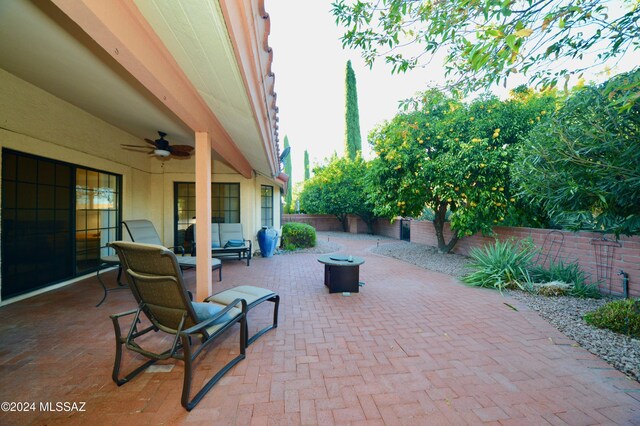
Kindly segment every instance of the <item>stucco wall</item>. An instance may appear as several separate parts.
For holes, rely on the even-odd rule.
[[[135,158],[124,150],[114,148],[113,140],[126,144],[139,144],[138,139],[62,100],[0,69],[0,148],[8,148],[27,153],[123,175],[123,216],[128,217],[132,211],[148,204],[149,166],[150,158]],[[140,194],[137,198],[133,199],[133,194]]]

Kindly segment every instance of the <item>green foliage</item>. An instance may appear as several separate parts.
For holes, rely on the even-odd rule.
[[[488,0],[409,1],[403,0],[336,0],[332,5],[332,13],[345,31],[341,38],[343,46],[360,50],[365,61],[370,67],[381,55],[392,67],[392,72],[402,72],[427,64],[434,54],[442,50],[446,52],[445,66],[449,87],[467,93],[505,83],[511,74],[525,75],[545,87],[553,87],[562,82],[566,83],[571,75],[581,75],[585,70],[640,48],[640,27],[636,24],[640,16],[640,8],[634,0],[623,0],[618,2],[589,0],[576,2],[560,0],[529,0],[525,2]],[[637,92],[625,97],[624,101],[628,106],[638,100]],[[572,69],[568,69],[565,64],[571,64]]]
[[[506,288],[518,288],[529,291],[531,281],[527,271],[536,252],[531,240],[524,240],[518,243],[510,240],[502,242],[497,239],[494,245],[487,245],[482,248],[473,248],[470,253],[472,260],[468,267],[474,271],[461,278],[463,282],[469,285],[497,289],[501,291]]]
[[[596,327],[609,329],[615,332],[627,335],[636,338],[640,338],[640,300],[628,299],[624,300],[617,300],[606,304],[595,311],[586,314],[584,318],[586,322]]]
[[[560,260],[555,262],[551,261],[548,267],[538,265],[532,266],[529,270],[531,279],[537,282],[545,282],[560,281],[566,283],[581,284],[585,282],[586,278],[584,273],[577,263],[573,263],[565,264],[564,260]]]
[[[284,224],[282,228],[282,241],[281,243],[284,248],[289,251],[301,248],[315,247],[316,243],[316,230],[311,225],[300,223],[290,222]]]
[[[473,271],[463,277],[462,281],[470,285],[497,289],[516,288],[531,292],[535,291],[539,294],[546,296],[554,296],[567,295],[584,298],[600,298],[601,296],[597,285],[587,284],[585,274],[577,263],[551,262],[548,268],[533,264],[532,259],[538,252],[531,240],[527,239],[516,243],[511,240],[502,242],[497,240],[496,244],[472,249],[470,255],[472,262],[467,266]]]
[[[310,176],[309,159],[309,155],[307,150],[305,150],[304,153],[304,179],[305,181],[309,180]]]
[[[548,267],[537,265],[530,267],[529,272],[531,280],[537,283],[546,283],[558,281],[572,285],[567,292],[570,296],[585,298],[600,298],[601,296],[597,285],[591,284],[587,284],[586,280],[586,276],[584,272],[577,263],[567,263],[561,260],[555,262],[550,262]]]
[[[292,175],[292,167],[291,156],[289,155],[284,161],[284,172],[288,175],[290,179],[288,184],[286,193],[285,198],[285,204],[284,208],[285,212],[289,213],[293,210],[292,187],[293,180],[291,179]],[[290,146],[289,143],[288,138],[285,134],[284,141],[284,150]]]
[[[351,65],[350,59],[346,66],[346,73],[345,84],[346,88],[345,139],[345,156],[352,160],[356,158],[357,153],[362,151],[362,147],[359,116],[359,110],[357,97],[356,78]]]
[[[328,214],[335,215],[341,222],[345,231],[347,230],[347,215],[353,214],[362,218],[368,226],[371,233],[375,217],[373,210],[373,201],[367,197],[367,176],[368,165],[358,154],[355,159],[333,157],[326,165],[314,168],[314,176],[306,182],[300,197],[301,207],[305,212],[313,214]]]
[[[467,105],[436,90],[424,92],[414,111],[399,114],[370,133],[369,139],[378,157],[372,161],[370,175],[370,196],[378,215],[390,218],[400,216],[418,217],[427,207],[435,212],[434,223],[440,251],[449,252],[459,237],[479,232],[491,234],[493,225],[502,224],[508,211],[518,208],[509,173],[516,146],[534,125],[545,119],[554,106],[556,98],[553,94],[535,94],[525,89],[513,94],[512,98],[504,102],[494,97],[483,97]],[[443,228],[446,212],[451,211],[450,222],[454,234],[451,241],[445,243]]]
[[[520,151],[514,164],[513,177],[521,188],[522,193],[534,203],[544,207],[558,223],[572,230],[585,229],[631,235],[640,233],[640,104],[634,104],[630,109],[622,110],[618,107],[620,99],[627,96],[629,82],[640,79],[640,69],[633,73],[620,75],[600,86],[586,86],[572,94],[552,117],[535,128],[529,135],[526,142],[520,146]]]

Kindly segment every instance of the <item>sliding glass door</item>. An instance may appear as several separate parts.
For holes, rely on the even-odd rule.
[[[120,197],[121,177],[113,174],[88,169],[66,163],[9,150],[2,149],[2,216],[1,229],[2,251],[2,299],[21,294],[81,275],[95,269],[99,265],[100,247],[120,237],[119,221],[121,216]]]

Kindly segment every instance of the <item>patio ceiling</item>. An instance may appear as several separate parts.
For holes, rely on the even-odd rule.
[[[129,24],[122,22],[123,29],[142,28],[129,41],[113,30],[113,26],[95,5],[101,2],[67,2],[63,0],[52,3],[24,1],[0,2],[0,67],[25,80],[139,138],[155,138],[157,130],[165,131],[172,143],[194,145],[194,131],[209,131],[213,141],[213,158],[226,162],[248,178],[252,169],[271,177],[278,173],[276,117],[263,112],[276,107],[259,108],[262,101],[273,95],[272,86],[259,93],[248,86],[247,65],[259,70],[266,67],[262,63],[239,66],[222,10],[217,2],[131,1],[127,0],[108,2],[109,11],[132,16]],[[148,60],[134,50],[141,34],[148,36],[146,42],[157,45],[156,63]],[[130,58],[125,55],[130,52],[155,79],[146,79],[132,71]],[[183,111],[193,104],[201,105],[203,113],[191,120]],[[109,51],[105,46],[117,37],[124,47],[120,52]],[[161,95],[162,89],[169,93],[169,100]],[[175,80],[184,87],[175,87]],[[149,81],[161,83],[154,87]],[[114,148],[118,147],[119,141],[114,141]]]

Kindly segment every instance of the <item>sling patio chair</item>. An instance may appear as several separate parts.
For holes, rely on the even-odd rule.
[[[247,326],[246,321],[247,303],[244,299],[236,298],[226,305],[213,302],[202,303],[192,302],[186,289],[175,253],[162,246],[119,241],[108,244],[117,251],[122,266],[128,276],[131,290],[138,304],[138,308],[111,316],[114,328],[116,341],[116,350],[112,378],[118,386],[125,384],[159,360],[172,358],[184,361],[185,367],[181,403],[186,410],[190,411],[220,379],[224,374],[245,357],[247,338]],[[213,375],[191,400],[190,397],[194,361],[200,353],[236,323],[240,324],[239,339],[239,354],[231,360]],[[120,370],[124,347],[149,359],[120,379]],[[163,332],[172,336],[170,348],[159,354],[146,349],[141,345],[149,346],[151,342],[159,343],[149,336],[162,336]],[[132,322],[128,331],[124,336],[119,321],[126,317]],[[141,315],[147,318],[151,324],[142,329]],[[201,344],[193,344],[193,340],[199,340]]]
[[[123,222],[132,241],[139,243],[159,245],[163,246],[163,244],[152,222],[144,219],[139,219],[135,220],[127,220]],[[176,249],[183,256],[177,256],[178,263],[182,269],[196,267],[196,256],[185,256],[185,252],[183,247],[179,246],[177,247],[168,247],[171,249]],[[222,264],[219,258],[211,258],[211,262],[212,270],[218,270],[219,278],[220,282],[222,279]]]

